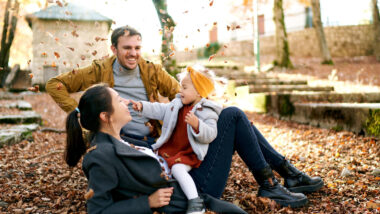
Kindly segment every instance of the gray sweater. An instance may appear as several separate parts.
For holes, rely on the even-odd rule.
[[[188,138],[194,152],[199,160],[203,160],[207,153],[209,144],[217,137],[217,122],[219,114],[222,110],[222,106],[203,97],[191,110],[199,118],[199,133],[196,133],[188,123],[187,128]],[[157,139],[156,143],[152,145],[152,149],[157,149],[167,142],[171,136],[177,122],[179,109],[183,107],[179,94],[177,94],[175,99],[174,99],[169,103],[153,103],[141,101],[143,105],[142,115],[149,118],[163,121],[162,131],[161,136]]]

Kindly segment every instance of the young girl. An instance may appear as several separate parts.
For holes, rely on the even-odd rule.
[[[146,147],[136,146],[122,140],[120,134],[121,128],[132,119],[127,106],[128,102],[119,96],[115,90],[103,85],[96,85],[86,90],[81,97],[77,108],[68,115],[66,123],[67,139],[65,150],[65,161],[70,166],[76,166],[84,154],[82,166],[84,173],[88,180],[88,191],[85,197],[87,201],[87,210],[88,214],[101,213],[120,213],[127,214],[150,213],[184,213],[187,209],[187,199],[177,183],[162,176],[162,167],[169,172],[166,162]],[[201,195],[205,200],[207,209],[219,213],[226,213],[247,214],[242,210],[233,204],[213,198],[206,194]],[[93,135],[90,145],[86,145],[82,133],[82,127],[90,131]]]
[[[136,102],[132,101],[134,110],[141,112],[143,116],[152,119],[162,120],[163,124],[161,137],[152,146],[153,150],[158,150],[158,154],[165,159],[171,169],[172,175],[176,178],[189,201],[187,213],[202,213],[205,211],[202,199],[198,195],[196,186],[192,178],[188,172],[193,168],[198,168],[206,155],[208,148],[208,144],[212,142],[217,136],[217,124],[218,116],[222,110],[221,106],[207,99],[207,98],[214,89],[213,80],[206,73],[194,70],[192,67],[187,67],[184,77],[181,81],[181,86],[180,93],[169,103],[164,103]]]

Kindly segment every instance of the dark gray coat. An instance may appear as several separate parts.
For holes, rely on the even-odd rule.
[[[87,202],[87,207],[88,213],[129,213],[133,214],[146,213],[151,213],[154,211],[169,213],[184,213],[187,207],[187,199],[178,184],[176,180],[167,180],[161,176],[161,168],[159,163],[153,158],[124,144],[111,136],[107,134],[99,132],[94,137],[91,144],[97,148],[89,152],[84,156],[83,165],[83,170],[88,180],[88,188],[93,190],[94,194]],[[174,191],[169,205],[158,209],[150,209],[148,201],[148,196],[160,188],[174,187]],[[247,213],[236,206],[230,203],[217,199],[205,194],[201,194],[205,201],[207,209],[222,213]]]

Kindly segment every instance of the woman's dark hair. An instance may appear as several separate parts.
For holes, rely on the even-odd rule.
[[[142,38],[141,33],[139,32],[135,29],[127,25],[127,26],[120,27],[115,29],[112,33],[111,38],[112,45],[116,48],[117,48],[118,41],[119,37],[124,36],[126,33],[129,36],[133,36],[137,35],[141,37],[139,38]]]
[[[100,128],[100,120],[99,116],[101,112],[107,112],[109,116],[113,113],[112,100],[109,88],[106,84],[97,84],[87,89],[81,97],[78,106],[79,114],[77,110],[72,111],[67,117],[66,122],[66,126],[67,138],[65,152],[64,156],[66,163],[70,166],[75,166],[86,151],[87,148],[85,140],[83,138],[82,127],[94,133],[98,132]]]

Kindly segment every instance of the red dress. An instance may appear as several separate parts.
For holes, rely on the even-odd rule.
[[[197,157],[192,148],[189,141],[187,133],[187,124],[185,121],[185,117],[188,112],[192,109],[192,105],[185,105],[178,111],[178,117],[176,125],[171,136],[168,141],[159,148],[158,153],[161,156],[167,161],[169,167],[171,168],[174,164],[178,163],[182,163],[190,166],[193,168],[197,168],[200,166],[201,162]]]

